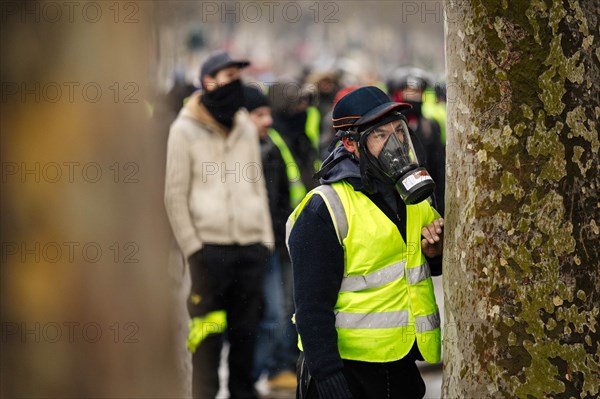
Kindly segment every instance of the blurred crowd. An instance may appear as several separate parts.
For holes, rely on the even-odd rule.
[[[388,76],[378,78],[346,69],[325,70],[305,68],[298,74],[289,74],[263,81],[252,75],[248,61],[235,61],[225,52],[213,53],[203,65],[197,81],[186,81],[186,74],[179,70],[174,73],[173,87],[149,107],[153,116],[163,127],[168,142],[166,203],[171,225],[179,246],[190,266],[192,290],[187,304],[191,319],[188,346],[196,359],[201,351],[203,358],[214,358],[221,348],[222,340],[210,344],[212,335],[193,330],[209,320],[224,327],[215,329],[214,333],[228,332],[227,340],[235,339],[236,329],[229,318],[236,308],[228,305],[203,308],[199,301],[206,302],[204,290],[195,280],[206,279],[206,263],[220,263],[219,280],[226,281],[227,256],[233,264],[248,262],[237,249],[230,246],[241,243],[243,249],[258,243],[269,248],[263,275],[249,282],[261,282],[258,301],[249,300],[250,293],[240,298],[238,293],[222,300],[226,303],[244,301],[244,313],[257,314],[256,337],[248,341],[232,342],[229,359],[230,375],[236,378],[236,356],[252,359],[252,383],[266,377],[269,389],[293,392],[296,388],[297,335],[292,320],[294,312],[291,265],[285,242],[286,222],[290,213],[319,182],[314,176],[339,141],[332,123],[332,109],[342,97],[359,87],[367,85],[377,86],[387,93],[392,101],[408,103],[412,107],[402,110],[408,122],[419,163],[429,171],[437,187],[429,202],[444,216],[445,160],[446,88],[444,82],[425,70],[411,66],[398,67]],[[195,120],[202,127],[197,131],[223,135],[224,146],[234,152],[228,145],[232,134],[244,134],[239,125],[252,124],[258,133],[260,160],[270,219],[270,232],[239,240],[212,230],[204,235],[190,214],[204,212],[192,209],[181,212],[192,201],[205,201],[201,206],[215,213],[228,213],[222,206],[232,206],[255,213],[249,191],[240,199],[233,199],[231,205],[209,204],[229,201],[229,197],[209,196],[211,186],[204,181],[198,190],[206,193],[193,196],[195,180],[205,169],[193,171],[184,163],[212,162],[216,164],[230,162],[225,155],[213,154],[197,158],[192,151],[215,151],[220,146],[211,142],[198,146],[192,141],[175,137],[195,135],[194,128],[184,125],[186,118]],[[209,385],[218,387],[218,382],[207,380],[206,364],[194,361],[194,396],[198,397],[199,387]],[[242,121],[237,114],[238,108],[245,108],[249,117]],[[254,144],[246,145],[240,150],[252,153]],[[252,163],[252,157],[239,157],[239,162]],[[196,237],[190,237],[191,226],[195,224]],[[248,351],[248,342],[254,342],[254,353]],[[229,68],[231,76],[216,74]],[[264,221],[263,214],[249,215]],[[223,108],[225,103],[234,105],[232,110]],[[230,382],[229,391],[240,387]],[[238,192],[244,183],[236,180]],[[238,316],[250,324],[247,316]],[[231,289],[223,285],[221,291]],[[212,117],[202,115],[207,111]],[[226,225],[227,221],[214,223]]]
[[[312,179],[313,167],[326,158],[332,150],[327,148],[334,139],[336,131],[332,126],[331,117],[333,106],[344,95],[356,88],[368,85],[377,86],[386,92],[392,101],[409,103],[413,109],[403,111],[407,117],[411,128],[419,141],[417,145],[422,146],[419,156],[421,162],[432,174],[437,186],[435,199],[437,208],[443,216],[444,206],[444,177],[443,168],[445,160],[446,88],[444,77],[418,67],[402,66],[395,69],[387,76],[376,77],[371,73],[342,65],[329,70],[306,67],[299,73],[274,77],[267,72],[243,74],[243,81],[248,85],[259,89],[268,97],[273,118],[273,129],[279,132],[288,146],[300,168],[304,186],[309,190],[319,184]],[[153,105],[153,115],[157,121],[165,126],[165,134],[190,94],[203,89],[181,69],[177,69],[173,74],[173,83],[168,92],[156,99]],[[260,80],[261,76],[268,80]]]

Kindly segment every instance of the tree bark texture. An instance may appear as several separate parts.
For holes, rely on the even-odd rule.
[[[586,0],[557,0],[509,1],[466,0],[446,2],[447,22],[446,43],[448,102],[448,132],[446,212],[446,242],[444,266],[445,319],[443,392],[446,398],[525,397],[597,398],[600,393],[600,254],[600,200],[598,195],[600,90],[599,1]]]

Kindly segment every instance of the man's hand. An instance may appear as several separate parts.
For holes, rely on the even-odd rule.
[[[422,238],[421,245],[422,251],[424,255],[431,258],[442,255],[443,247],[443,235],[444,219],[440,218],[435,220],[430,224],[422,228]]]

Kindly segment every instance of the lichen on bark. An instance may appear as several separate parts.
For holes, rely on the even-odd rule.
[[[503,3],[491,0],[447,1],[446,8],[464,17],[447,22],[447,78],[457,89],[456,101],[448,103],[448,176],[444,278],[446,319],[457,338],[444,343],[444,395],[448,398],[477,397],[562,397],[591,398],[600,395],[600,329],[597,324],[600,311],[599,229],[600,205],[598,198],[599,142],[596,122],[600,113],[599,3],[574,0],[543,0]]]

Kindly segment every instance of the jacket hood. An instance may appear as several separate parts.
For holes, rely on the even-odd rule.
[[[353,178],[361,179],[360,169],[358,161],[353,158],[351,153],[342,146],[340,145],[334,149],[332,153],[326,158],[322,165],[320,170],[324,170],[330,168],[320,179],[320,184],[330,184],[344,179]]]

